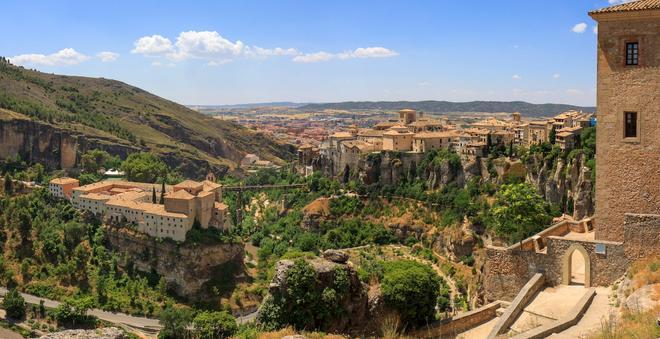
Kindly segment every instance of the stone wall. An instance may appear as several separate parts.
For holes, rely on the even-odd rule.
[[[133,263],[138,270],[145,272],[150,272],[154,270],[160,275],[164,277],[168,283],[179,295],[194,299],[204,283],[211,279],[216,268],[232,261],[241,261],[244,255],[244,244],[190,245],[179,245],[169,241],[158,241],[153,238],[126,228],[113,227],[105,226],[105,234],[110,246]]]
[[[660,157],[658,153],[660,146],[660,70],[660,21],[657,16],[651,17],[655,11],[639,11],[635,16],[617,13],[595,17],[599,22],[598,29],[597,142],[596,169],[596,239],[622,241],[624,237],[624,213],[660,213]],[[625,111],[638,112],[638,138],[624,138],[624,115]],[[633,41],[639,42],[639,66],[625,66],[625,43]]]
[[[587,284],[591,286],[606,286],[611,284],[623,275],[629,267],[630,262],[626,256],[622,243],[603,241],[567,239],[559,236],[550,236],[545,239],[546,247],[544,251],[522,250],[517,246],[508,248],[495,247],[489,246],[486,250],[486,259],[484,275],[484,287],[486,300],[512,300],[517,293],[534,274],[539,272],[544,273],[546,281],[551,286],[567,283],[564,272],[567,268],[565,261],[571,253],[579,248],[587,254],[588,268],[585,272]],[[605,254],[596,253],[596,244],[605,245]]]
[[[641,258],[655,257],[660,256],[660,215],[640,214],[626,214],[623,228],[625,240],[624,245],[625,249],[625,253],[631,262]]]
[[[409,336],[416,338],[433,338],[452,337],[460,333],[480,325],[496,317],[496,311],[501,307],[505,307],[501,301],[495,301],[479,308],[468,312],[462,313],[452,317],[439,321],[434,322],[423,328],[405,333]]]

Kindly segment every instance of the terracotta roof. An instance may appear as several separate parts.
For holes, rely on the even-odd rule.
[[[383,135],[383,131],[382,130],[378,130],[366,129],[365,130],[361,130],[358,134],[358,136],[369,137],[380,137]]]
[[[62,185],[65,184],[69,184],[76,183],[80,182],[78,180],[73,178],[72,178],[65,177],[61,178],[52,179],[49,183]]]
[[[195,181],[191,180],[185,180],[175,185],[174,186],[174,187],[181,188],[198,188],[204,185],[200,182]]]
[[[183,199],[187,200],[194,199],[194,196],[184,190],[178,190],[172,193],[168,193],[166,196],[167,198],[182,199]]]
[[[414,135],[413,138],[418,139],[424,139],[443,138],[452,138],[458,136],[458,132],[456,131],[443,131],[441,132],[421,132]]]
[[[204,190],[212,190],[220,187],[223,186],[219,184],[208,180],[201,181],[204,186]]]
[[[640,11],[645,10],[660,10],[660,0],[638,0],[640,1],[635,1],[621,4],[600,9],[589,12],[590,15],[595,14],[611,13],[620,12]]]

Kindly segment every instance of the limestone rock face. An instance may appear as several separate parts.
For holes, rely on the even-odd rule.
[[[87,135],[80,132],[55,126],[44,122],[22,119],[4,120],[0,119],[0,158],[12,157],[18,154],[22,159],[31,163],[41,163],[48,169],[72,169],[79,165],[82,154],[89,150],[96,149],[104,150],[111,154],[126,158],[128,154],[145,150],[145,148],[114,137],[110,135]],[[184,157],[179,152],[159,153],[162,160],[173,168],[177,168],[185,177],[203,177],[210,171],[220,176],[228,172],[228,167],[211,165],[205,160],[195,157]]]
[[[526,165],[528,169],[526,181],[534,186],[537,190],[549,203],[556,204],[572,212],[573,218],[577,220],[593,215],[594,211],[592,174],[590,170],[586,165],[585,155],[579,154],[575,158],[571,159],[567,163],[562,159],[557,159],[554,164],[544,160],[541,156],[537,155],[531,156]]]
[[[159,242],[155,239],[124,228],[106,227],[105,234],[111,247],[127,255],[130,260],[139,271],[148,272],[154,270],[165,278],[167,282],[179,295],[189,298],[195,298],[204,283],[210,279],[215,269],[224,264],[234,261],[241,261],[244,255],[244,244],[190,245],[179,245],[169,242]]]
[[[82,330],[81,329],[75,330],[67,330],[59,332],[50,333],[39,338],[44,339],[127,339],[129,338],[123,331],[118,328],[114,327],[109,327],[100,329]]]

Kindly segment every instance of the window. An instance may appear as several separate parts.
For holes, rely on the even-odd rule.
[[[627,43],[626,44],[626,65],[638,65],[638,57],[639,51],[638,42],[629,42]]]
[[[627,138],[636,138],[637,136],[637,122],[638,116],[637,112],[624,112],[624,137]]]

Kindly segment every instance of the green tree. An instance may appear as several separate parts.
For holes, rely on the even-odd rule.
[[[549,213],[549,206],[537,192],[533,187],[525,183],[516,184],[502,185],[497,194],[497,198],[491,210],[492,224],[496,234],[501,237],[508,239],[509,242],[516,242],[526,238],[540,231],[550,224],[552,217]]]
[[[13,180],[12,176],[8,173],[6,173],[4,177],[4,193],[5,195],[9,195],[13,194],[14,189]]]
[[[104,151],[96,149],[94,149],[86,152],[82,155],[81,160],[81,166],[84,171],[90,173],[97,173],[101,167],[105,166],[105,163],[111,158],[110,154]]]
[[[548,139],[550,144],[554,145],[556,141],[556,131],[555,127],[552,127],[549,134]]]
[[[15,319],[22,319],[25,315],[25,300],[18,291],[18,290],[14,288],[9,291],[4,297],[3,304],[3,308],[5,309],[8,316]]]
[[[188,336],[188,326],[190,325],[192,318],[192,313],[189,309],[170,307],[168,307],[161,312],[159,322],[163,327],[158,336],[160,338],[175,339],[180,338],[184,338]]]
[[[155,204],[157,203],[157,201],[155,189],[156,188],[152,187],[152,203]]]
[[[197,314],[192,322],[194,328],[197,336],[202,339],[208,339],[227,338],[234,334],[238,328],[234,317],[225,311],[217,312],[205,311]]]
[[[159,204],[164,204],[165,186],[165,181],[162,181],[162,185],[160,193],[160,197]]]
[[[440,296],[441,278],[429,266],[409,260],[399,260],[384,263],[384,274],[381,286],[381,290],[386,304],[398,311],[404,324],[417,325],[423,324],[434,319],[436,302]]]
[[[165,179],[169,170],[166,164],[162,160],[152,153],[141,152],[139,153],[131,153],[128,157],[122,164],[121,168],[125,173],[127,179],[132,181],[153,183],[160,179],[163,180]]]
[[[76,297],[68,298],[55,309],[53,311],[53,315],[59,324],[64,324],[74,326],[82,324],[90,324],[95,322],[95,317],[87,315],[87,311],[93,306],[93,301],[91,297],[87,296],[88,297]]]

